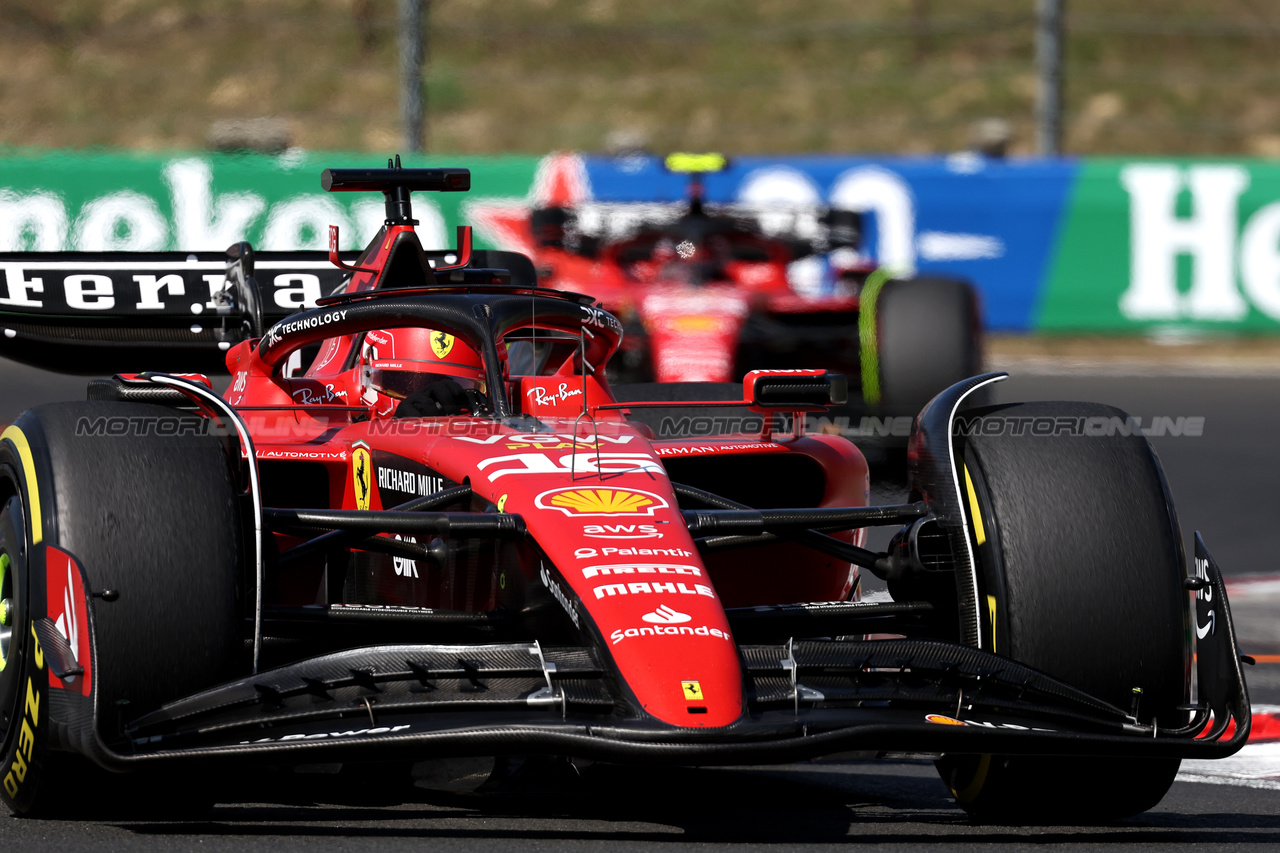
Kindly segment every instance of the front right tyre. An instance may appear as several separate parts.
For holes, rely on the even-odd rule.
[[[1190,667],[1189,599],[1182,582],[1187,570],[1180,531],[1159,461],[1143,434],[1127,427],[1126,413],[1098,404],[1045,402],[1003,405],[962,413],[959,483],[968,513],[978,569],[979,607],[984,647],[1050,674],[1161,728],[1184,725]],[[1180,763],[1177,759],[1144,760],[1090,757],[947,755],[937,765],[960,805],[977,820],[1007,823],[1096,823],[1136,814],[1155,806],[1169,789]]]

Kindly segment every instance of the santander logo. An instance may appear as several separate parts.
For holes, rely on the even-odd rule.
[[[685,623],[691,621],[692,617],[688,615],[675,610],[669,606],[661,605],[652,612],[641,616],[642,620],[650,624],[672,625]]]

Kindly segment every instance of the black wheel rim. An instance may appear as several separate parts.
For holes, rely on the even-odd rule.
[[[25,598],[26,535],[24,514],[20,497],[9,497],[0,513],[0,719],[6,736],[17,705],[17,695],[22,676],[23,630],[26,615]]]

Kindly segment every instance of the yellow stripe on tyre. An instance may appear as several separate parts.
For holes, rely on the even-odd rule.
[[[984,754],[979,757],[979,762],[973,777],[963,789],[952,788],[952,793],[958,803],[963,804],[973,803],[980,794],[983,788],[989,771],[992,755]]]
[[[985,544],[986,539],[985,530],[979,509],[976,494],[970,474],[966,466],[962,466],[964,475],[965,483],[971,514],[973,520],[976,544],[980,546]]]
[[[40,496],[33,458],[28,440],[22,430],[15,425],[10,425],[0,436],[0,440],[9,440],[17,452],[22,465],[24,482],[28,500],[26,510],[31,523],[32,545],[39,545],[43,540]]]

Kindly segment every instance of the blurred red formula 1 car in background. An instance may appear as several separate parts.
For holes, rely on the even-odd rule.
[[[687,201],[663,205],[586,203],[575,156],[561,155],[549,161],[537,205],[529,214],[529,235],[541,285],[591,294],[622,320],[628,335],[609,372],[615,383],[733,383],[753,369],[786,369],[821,363],[850,377],[851,397],[846,413],[910,417],[938,391],[981,370],[982,334],[977,294],[967,281],[942,277],[896,278],[862,252],[863,223],[860,211],[831,209],[820,212],[816,236],[801,237],[796,226],[763,225],[767,218],[778,219],[779,212],[706,202],[703,176],[725,169],[729,162],[719,154],[675,154],[665,159],[667,170],[689,175]],[[622,390],[628,397],[668,398],[674,389],[628,388]],[[706,387],[688,392],[706,395],[716,390]]]

